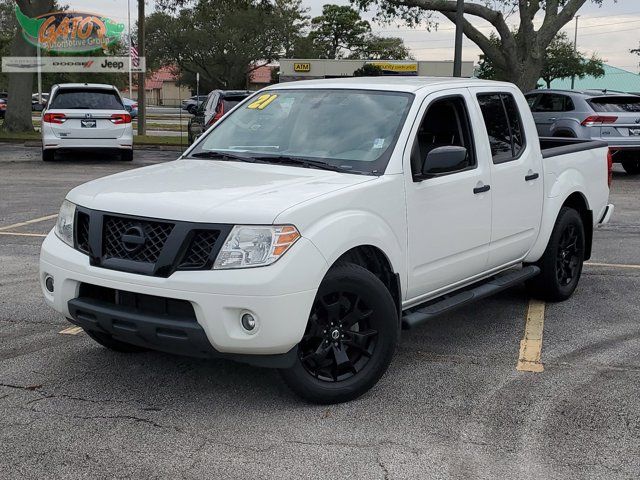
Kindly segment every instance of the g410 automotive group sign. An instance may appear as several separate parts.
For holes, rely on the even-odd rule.
[[[121,23],[117,23],[106,17],[84,12],[66,11],[52,12],[33,18],[26,16],[16,4],[16,16],[23,31],[23,36],[28,42],[45,50],[60,53],[76,53],[93,51],[103,49],[116,42],[121,38],[125,25]]]
[[[58,53],[58,56],[16,57],[2,57],[2,72],[84,72],[88,73],[111,72],[145,71],[145,58],[136,58],[133,68],[129,57],[97,56],[74,56],[79,53],[103,50],[120,40],[124,31],[125,24],[117,23],[106,17],[91,13],[71,11],[61,11],[49,13],[32,18],[24,14],[16,4],[15,13],[25,39],[34,46],[39,46],[42,51]]]

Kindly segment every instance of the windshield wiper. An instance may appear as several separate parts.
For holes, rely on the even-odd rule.
[[[240,155],[228,152],[216,151],[204,151],[200,152],[194,153],[188,157],[197,158],[204,158],[226,160],[236,160],[255,163],[256,159],[252,157],[248,156]]]
[[[288,164],[293,165],[298,165],[303,167],[320,169],[333,171],[363,174],[366,172],[354,171],[349,167],[336,165],[326,162],[291,156],[281,155],[273,156],[265,155],[263,156],[255,156],[255,160],[266,163]]]

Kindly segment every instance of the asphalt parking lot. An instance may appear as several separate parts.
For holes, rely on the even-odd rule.
[[[44,305],[37,279],[39,247],[68,189],[86,181],[126,169],[174,159],[177,152],[137,150],[132,164],[107,157],[87,159],[83,156],[47,164],[40,160],[40,149],[0,143],[0,478],[321,478],[406,479],[425,478],[628,479],[640,477],[640,177],[628,177],[617,165],[611,199],[617,208],[611,224],[596,232],[594,253],[574,297],[565,303],[545,305],[541,361],[544,372],[517,371],[520,346],[525,330],[529,301],[523,289],[512,290],[410,332],[404,332],[394,363],[378,385],[361,399],[342,405],[327,407],[305,405],[288,391],[275,372],[224,361],[195,360],[158,353],[119,354],[104,349],[80,332],[65,330],[72,325]]]

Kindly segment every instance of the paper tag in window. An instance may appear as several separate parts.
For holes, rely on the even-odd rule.
[[[379,149],[383,148],[384,144],[384,138],[376,138],[373,143],[373,149]]]

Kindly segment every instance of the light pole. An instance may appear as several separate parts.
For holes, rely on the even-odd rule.
[[[138,103],[138,135],[145,135],[146,131],[146,110],[145,87],[145,72],[141,69],[138,75],[138,93],[137,97]],[[140,64],[142,64],[142,60],[145,56],[145,0],[138,0],[138,57],[140,60]]]
[[[576,15],[575,18],[575,23],[574,44],[574,51],[578,52],[577,51],[577,47],[578,27],[578,20],[580,16],[581,15]],[[571,89],[573,90],[575,85],[575,75],[572,75],[571,85]]]
[[[457,0],[457,7],[455,19],[455,23],[456,27],[455,32],[454,58],[453,75],[455,77],[462,77],[462,38],[463,32],[464,10],[464,0]]]
[[[131,98],[133,97],[132,90],[132,68],[131,49],[132,45],[131,30],[131,19],[130,0],[127,0],[128,25],[128,46],[129,68],[129,97]]]

